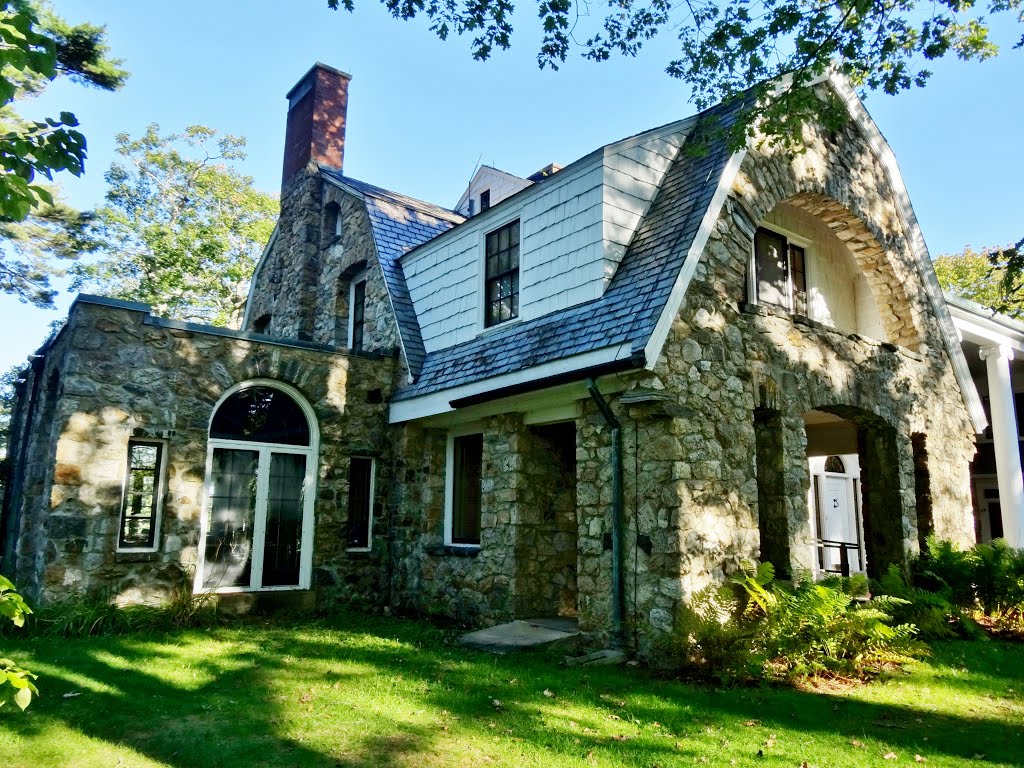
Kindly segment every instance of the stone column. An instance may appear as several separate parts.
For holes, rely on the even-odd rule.
[[[1024,484],[1018,442],[1018,434],[1010,372],[1010,362],[1013,358],[1013,351],[1007,345],[992,345],[981,348],[980,356],[986,363],[1000,504],[1003,519],[1004,537],[1008,544],[1016,548],[1024,547]]]

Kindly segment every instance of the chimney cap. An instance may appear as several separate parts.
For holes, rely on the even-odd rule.
[[[296,82],[296,84],[286,93],[285,98],[290,100],[293,94],[303,85],[313,72],[320,69],[330,72],[351,81],[351,75],[341,70],[318,61]]]

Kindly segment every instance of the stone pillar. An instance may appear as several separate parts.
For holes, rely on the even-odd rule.
[[[993,345],[981,348],[980,356],[986,363],[1000,504],[1003,519],[1004,537],[1011,546],[1017,548],[1024,546],[1024,484],[1018,442],[1017,425],[1010,374],[1010,362],[1013,358],[1013,351],[1007,345]]]

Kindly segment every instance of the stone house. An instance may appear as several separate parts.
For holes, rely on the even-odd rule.
[[[290,92],[280,221],[255,271],[242,331],[198,326],[153,317],[145,306],[80,295],[62,332],[39,351],[21,388],[12,448],[14,475],[4,509],[4,566],[31,595],[50,600],[101,587],[120,600],[158,599],[181,585],[242,598],[330,603],[355,599],[482,624],[529,616],[570,616],[598,642],[621,641],[645,654],[671,632],[679,607],[695,592],[752,559],[771,559],[781,573],[879,573],[913,554],[929,531],[966,543],[975,538],[967,472],[985,417],[891,150],[847,83],[837,77],[822,83],[847,104],[851,120],[839,132],[805,126],[806,153],[794,155],[753,142],[738,153],[713,140],[702,153],[688,151],[699,123],[732,119],[723,106],[604,146],[564,167],[550,165],[526,179],[483,166],[453,210],[353,180],[342,171],[349,76],[318,63]]]

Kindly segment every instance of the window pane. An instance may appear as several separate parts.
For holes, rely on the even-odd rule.
[[[215,448],[212,463],[212,490],[208,514],[203,587],[211,589],[227,586],[249,586],[252,548],[252,533],[255,511],[257,475],[259,454],[255,451]]]
[[[370,546],[371,491],[372,459],[357,457],[350,459],[347,525],[347,547],[364,548]]]
[[[365,315],[365,297],[366,281],[364,280],[355,284],[353,289],[352,324],[353,328],[352,339],[352,350],[360,350],[363,348],[363,344],[365,323],[364,319]]]
[[[262,586],[285,586],[298,585],[299,579],[306,457],[302,455],[273,453],[270,460],[262,582]]]
[[[793,289],[793,311],[799,314],[807,315],[805,254],[804,249],[798,246],[790,245],[790,261]]]
[[[122,548],[151,548],[155,545],[158,476],[161,450],[161,445],[129,442],[129,451],[128,474],[123,502],[118,546]]]
[[[309,445],[310,440],[309,429],[305,415],[299,406],[285,393],[274,388],[257,386],[241,390],[224,401],[215,413],[210,432],[210,438],[226,439],[294,445]]]
[[[487,308],[485,323],[489,326],[515,318],[518,314],[519,221],[514,221],[498,230],[486,236],[485,300]]]
[[[480,544],[481,491],[482,471],[482,433],[454,438],[454,482],[452,506],[452,543]]]
[[[755,237],[755,256],[757,287],[757,299],[759,303],[771,304],[789,310],[788,273],[785,238],[767,230],[759,229]]]

